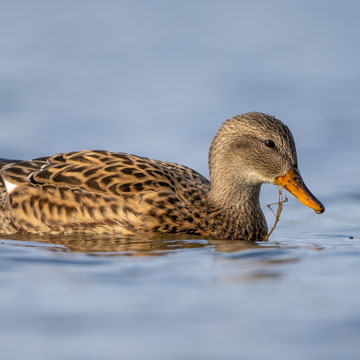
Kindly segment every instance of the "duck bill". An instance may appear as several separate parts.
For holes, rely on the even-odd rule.
[[[293,167],[286,175],[278,177],[275,181],[277,185],[281,186],[291,193],[301,202],[305,205],[313,209],[316,213],[320,214],[324,212],[325,208],[321,202],[312,194],[306,186],[298,170]]]

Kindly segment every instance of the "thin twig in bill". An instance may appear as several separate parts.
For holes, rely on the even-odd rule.
[[[280,187],[278,187],[279,195],[279,200],[277,203],[269,204],[267,206],[272,212],[276,218],[273,226],[269,232],[266,236],[263,241],[267,241],[270,236],[276,227],[278,222],[279,222],[281,213],[283,208],[283,204],[288,201],[288,197],[287,199],[286,194],[284,198],[283,199],[282,192],[282,191]],[[274,205],[278,205],[278,208],[276,214],[275,213],[273,209],[270,207]]]

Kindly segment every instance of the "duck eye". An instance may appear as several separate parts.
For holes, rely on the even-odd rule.
[[[264,143],[264,145],[270,148],[275,148],[275,144],[274,141],[270,140],[265,140]]]

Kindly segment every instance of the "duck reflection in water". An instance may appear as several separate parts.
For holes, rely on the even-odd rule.
[[[140,236],[136,235],[130,235],[122,237],[81,234],[57,236],[59,235],[18,235],[13,236],[6,235],[1,237],[6,239],[17,240],[24,242],[24,246],[33,246],[37,243],[50,251],[73,252],[107,255],[132,256],[160,256],[172,253],[177,250],[192,249],[206,249],[229,253],[243,250],[263,248],[255,242],[249,241],[205,240],[198,236],[174,235],[144,235]],[[47,243],[56,246],[46,247]]]

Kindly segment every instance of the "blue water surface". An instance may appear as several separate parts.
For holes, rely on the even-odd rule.
[[[278,225],[269,242],[262,244],[245,244],[188,239],[156,239],[50,238],[0,239],[0,337],[1,359],[212,359],[293,359],[360,359],[360,168],[359,164],[360,102],[360,30],[358,1],[287,1],[283,0],[227,1],[94,0],[60,1],[35,0],[26,2],[3,0],[0,13],[0,157],[28,159],[60,152],[84,149],[105,149],[132,153],[187,165],[208,176],[207,155],[210,142],[223,121],[231,116],[250,111],[260,111],[277,116],[289,126],[296,140],[300,169],[307,185],[327,208],[323,215],[317,215],[289,195]],[[260,198],[270,226],[275,219],[265,205],[277,201],[277,188],[266,184]]]

